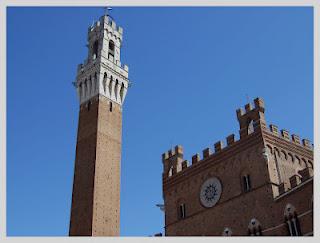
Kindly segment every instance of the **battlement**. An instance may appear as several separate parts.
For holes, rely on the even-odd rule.
[[[254,100],[254,108],[251,103],[246,104],[244,107],[246,109],[240,108],[236,110],[238,111],[236,111],[238,119],[249,114],[253,111],[259,111],[264,113],[265,109],[264,102],[262,98],[258,97],[255,99]]]
[[[170,149],[170,150],[164,153],[163,152],[162,159],[164,168],[163,173],[163,177],[170,177],[183,170],[187,168],[188,166],[188,161],[184,161],[183,158],[183,148],[181,145],[177,145],[174,149]]]
[[[254,106],[250,103],[249,103],[244,106],[244,110],[240,108],[236,110],[237,117],[240,127],[239,134],[240,132],[240,138],[242,138],[248,136],[254,130],[262,130],[266,129],[266,123],[264,115],[265,109],[264,102],[262,98],[257,97],[254,101]]]
[[[278,128],[276,125],[270,124],[269,127],[269,132],[270,132],[275,136],[283,139],[289,142],[291,142],[297,145],[303,146],[305,148],[311,150],[313,150],[313,146],[310,141],[311,140],[306,139],[302,139],[302,141],[300,140],[300,136],[295,134],[290,135],[289,131],[284,129],[280,130],[280,134]]]
[[[101,18],[88,28],[88,34],[89,38],[90,38],[92,34],[90,33],[99,32],[105,30],[109,33],[120,39],[122,41],[123,32],[123,28],[119,26],[116,25],[116,22],[109,16],[105,15],[101,17]]]
[[[192,156],[192,161],[191,165],[188,165],[188,161],[183,159],[183,148],[181,145],[177,145],[175,148],[168,151],[162,155],[162,159],[164,167],[163,174],[163,178],[169,178],[174,175],[188,168],[200,163],[210,157],[214,156],[227,150],[227,149],[241,141],[249,135],[264,130],[270,132],[274,135],[287,141],[291,142],[296,145],[299,145],[307,149],[312,150],[313,148],[310,141],[306,139],[302,139],[302,143],[301,144],[300,136],[293,134],[291,136],[287,130],[281,130],[279,134],[278,127],[272,124],[269,126],[270,130],[268,131],[264,117],[264,113],[265,109],[264,102],[261,98],[256,98],[254,101],[254,106],[249,103],[245,105],[245,111],[242,109],[237,109],[237,117],[240,123],[240,138],[237,142],[235,139],[235,134],[232,134],[226,137],[226,145],[225,147],[223,141],[218,141],[214,143],[213,150],[208,147],[202,150],[202,157],[201,159],[199,152]],[[249,124],[252,123],[252,129],[250,132]]]
[[[300,186],[305,182],[312,178],[313,178],[313,169],[309,167],[307,167],[299,171],[298,172],[298,173],[290,177],[288,181],[283,182],[278,185],[278,193],[277,197],[283,196],[285,194],[289,193]]]
[[[174,149],[171,149],[164,153],[163,154],[162,156],[163,160],[166,160],[171,158],[175,156],[182,156],[183,158],[183,147],[180,145],[176,145]]]
[[[236,143],[234,133],[226,137],[226,142],[227,146],[223,145],[223,141],[219,141],[213,144],[213,153],[210,147],[205,148],[202,152],[202,159],[199,153],[193,155],[191,160],[192,162],[190,166],[188,160],[184,160],[183,155],[183,147],[180,145],[175,146],[175,148],[168,151],[162,154],[162,159],[164,167],[163,174],[164,178],[169,178],[174,175],[186,169],[191,167],[196,164],[200,163],[210,157],[220,153],[224,151],[229,147]]]

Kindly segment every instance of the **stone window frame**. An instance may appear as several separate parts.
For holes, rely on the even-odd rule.
[[[302,235],[301,231],[300,224],[296,210],[296,209],[292,204],[288,203],[285,208],[284,213],[285,220],[287,227],[289,237],[290,236],[300,236]]]

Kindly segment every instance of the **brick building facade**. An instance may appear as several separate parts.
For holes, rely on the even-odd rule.
[[[192,156],[191,166],[183,157],[183,146],[177,146],[162,155],[163,167],[163,191],[165,214],[165,236],[224,236],[257,235],[313,235],[313,149],[309,140],[303,139],[301,142],[299,136],[295,135],[290,136],[286,129],[279,132],[277,126],[271,125],[267,128],[264,114],[265,108],[262,98],[256,98],[253,105],[247,104],[244,109],[237,109],[237,116],[240,127],[240,139],[236,142],[234,134],[227,137],[227,146],[223,147],[222,140],[214,144],[214,153],[208,148],[204,149],[202,160],[199,154]]]

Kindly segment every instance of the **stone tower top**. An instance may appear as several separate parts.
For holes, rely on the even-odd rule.
[[[88,55],[84,63],[78,65],[77,78],[74,84],[77,89],[79,98],[81,104],[88,101],[97,94],[102,95],[119,104],[122,105],[124,101],[129,84],[128,75],[129,69],[127,65],[122,65],[120,59],[120,53],[123,36],[123,29],[119,26],[117,26],[114,20],[110,16],[104,15],[96,22],[88,28],[88,41],[87,45],[88,49]]]
[[[88,28],[88,42],[89,46],[88,55],[88,62],[92,61],[101,56],[106,59],[110,60],[120,66],[120,46],[121,48],[123,30],[120,26],[116,26],[115,21],[109,16],[104,15],[100,18],[101,19]],[[103,42],[104,38],[106,40]]]
[[[245,110],[244,112],[242,108],[237,109],[236,114],[237,112],[237,117],[239,122],[240,128],[240,138],[242,138],[248,135],[257,129],[266,129],[266,123],[264,114],[265,110],[264,102],[262,98],[257,97],[254,101],[254,108],[251,103],[246,104],[245,106]]]

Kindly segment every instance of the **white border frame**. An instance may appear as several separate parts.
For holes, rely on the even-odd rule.
[[[98,0],[3,0],[0,3],[0,24],[1,28],[0,36],[1,40],[0,49],[1,56],[0,63],[0,121],[1,153],[0,151],[1,173],[0,202],[2,203],[0,209],[0,239],[7,242],[30,241],[30,242],[57,241],[56,237],[6,237],[6,79],[6,18],[7,7],[14,6],[74,6],[72,7],[81,6],[111,6],[310,6],[314,7],[314,161],[319,161],[319,114],[319,107],[320,103],[319,94],[319,31],[319,25],[320,1],[316,0],[218,0],[197,0],[130,0],[110,0],[108,1]],[[250,237],[181,237],[118,237],[69,237],[59,237],[59,241],[67,242],[83,241],[108,242],[131,241],[158,242],[163,241],[186,242],[211,242],[216,240],[223,241],[254,241],[258,238]],[[314,237],[296,237],[292,238],[288,237],[281,237],[281,240],[300,241],[304,240],[313,241],[319,241],[319,235],[317,231],[319,223],[319,208],[318,204],[319,194],[318,190],[319,186],[319,181],[315,179],[314,186],[314,209],[316,212],[314,215]],[[260,237],[259,241],[277,240],[277,237]],[[315,174],[318,174],[318,166],[315,164]]]

